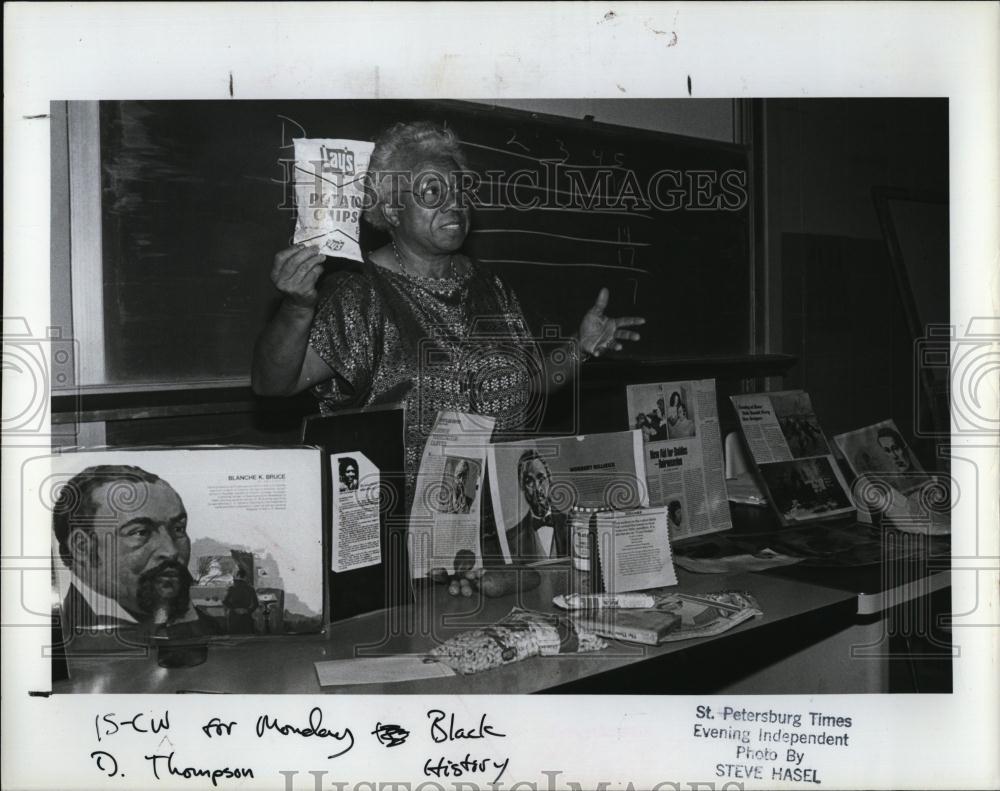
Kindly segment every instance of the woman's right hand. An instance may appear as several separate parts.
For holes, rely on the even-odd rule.
[[[298,244],[277,253],[271,272],[272,281],[287,303],[300,308],[314,308],[318,300],[317,283],[323,272],[324,255],[320,253],[318,246]]]

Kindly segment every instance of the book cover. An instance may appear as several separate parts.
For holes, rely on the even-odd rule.
[[[636,610],[608,609],[574,616],[576,623],[583,629],[592,631],[601,636],[649,645],[657,645],[671,632],[680,625],[681,618],[677,613],[651,609]]]

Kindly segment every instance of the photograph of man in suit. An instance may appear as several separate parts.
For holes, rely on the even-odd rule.
[[[53,511],[53,528],[62,562],[71,572],[71,583],[61,613],[64,633],[120,628],[167,637],[191,637],[221,632],[212,618],[191,605],[190,590],[193,580],[187,567],[191,550],[185,506],[177,493],[166,481],[138,467],[121,465],[98,465],[79,472],[60,489]]]
[[[532,563],[553,558],[569,557],[569,518],[567,514],[553,509],[551,503],[551,476],[547,465],[542,457],[532,449],[524,452],[519,459],[517,467],[517,478],[523,495],[528,506],[528,512],[518,524],[505,532],[513,563],[521,564]]]

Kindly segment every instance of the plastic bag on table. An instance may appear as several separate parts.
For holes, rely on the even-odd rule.
[[[461,674],[473,674],[538,655],[547,656],[595,651],[606,647],[607,643],[591,631],[584,629],[565,617],[517,608],[513,608],[505,617],[491,626],[467,631],[453,637],[431,650],[427,657],[444,664]]]

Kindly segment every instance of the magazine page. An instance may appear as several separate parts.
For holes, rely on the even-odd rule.
[[[495,418],[450,411],[439,412],[425,447],[417,477],[414,498],[409,520],[409,542],[412,578],[425,578],[433,568],[444,568],[453,573],[460,567],[465,570],[482,567],[480,504],[487,448],[495,422]]]
[[[808,394],[800,389],[768,393],[744,394],[731,396],[748,447],[773,505],[784,525],[851,514],[855,511],[848,489],[814,411]]]
[[[650,505],[667,506],[671,539],[676,540],[732,528],[726,484],[714,379],[634,385],[627,387],[627,406],[631,427],[642,432]]]
[[[730,396],[736,409],[749,450],[758,464],[828,454],[830,450],[812,407],[808,394],[800,390]]]
[[[661,507],[624,511],[599,512],[596,517],[597,545],[600,554],[604,591],[610,593],[627,592],[676,585],[677,581],[671,554],[667,507]]]
[[[767,393],[732,395],[731,400],[735,407],[749,449],[757,464],[830,454],[830,449],[814,411],[808,394],[800,389]]]
[[[759,465],[760,473],[772,503],[784,523],[788,524],[853,514],[855,509],[848,493],[848,488],[833,457],[829,455]]]
[[[45,510],[53,532],[54,574],[66,632],[125,628],[172,639],[234,635],[276,635],[317,631],[323,623],[321,456],[319,449],[210,449],[116,450],[66,453],[25,468],[26,484],[37,493],[34,503],[51,505]],[[114,548],[114,571],[109,575],[104,551]]]
[[[631,509],[648,506],[641,431],[625,431],[603,434],[555,438],[544,438],[494,444],[489,447],[490,483],[498,537],[505,562],[523,564],[543,562],[569,557],[570,551],[570,511],[575,508],[608,509]]]

